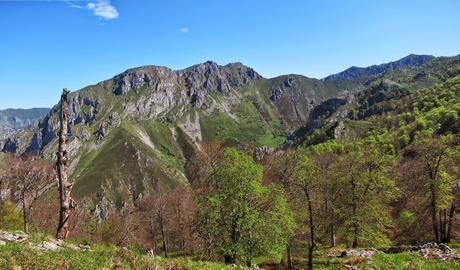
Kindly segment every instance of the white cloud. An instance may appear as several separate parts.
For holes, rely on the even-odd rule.
[[[183,33],[187,33],[191,30],[187,27],[183,27],[178,30]]]
[[[103,18],[107,20],[115,19],[119,17],[119,13],[115,7],[111,5],[110,0],[98,0],[95,2],[91,2],[86,5],[86,9],[88,9],[92,11],[96,16]]]
[[[80,9],[84,9],[84,7],[77,5],[72,5],[74,4],[70,5],[70,7]]]

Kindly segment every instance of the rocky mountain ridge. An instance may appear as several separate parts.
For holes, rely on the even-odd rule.
[[[25,128],[32,125],[36,121],[43,117],[49,112],[50,108],[33,108],[31,109],[10,109],[0,110],[0,140],[5,139],[13,134],[20,129]]]
[[[353,66],[339,73],[330,75],[322,79],[326,81],[337,80],[346,80],[362,78],[366,78],[370,76],[375,76],[381,74],[386,71],[391,70],[399,69],[409,67],[417,67],[421,66],[436,57],[429,55],[421,55],[411,54],[396,61],[386,63],[378,65],[374,65],[367,67],[359,67]]]
[[[369,87],[361,81],[377,80],[381,74],[371,76],[367,73],[344,80],[320,80],[292,74],[269,79],[264,78],[253,69],[240,63],[233,63],[222,66],[209,61],[181,70],[173,70],[166,67],[146,66],[127,70],[109,79],[70,94],[69,129],[69,144],[71,178],[75,181],[75,193],[77,198],[91,198],[97,209],[105,209],[110,205],[120,206],[127,201],[134,200],[158,184],[172,186],[187,182],[186,168],[190,159],[201,144],[219,140],[238,146],[274,148],[286,144],[297,143],[316,129],[350,118],[349,104],[355,102],[357,95]],[[9,138],[1,145],[4,152],[33,152],[49,160],[53,160],[57,141],[55,136],[58,125],[58,113],[56,105],[41,121],[32,127],[18,132]],[[420,66],[418,61],[405,60],[384,72],[397,71],[403,73],[419,73],[430,61]],[[436,75],[429,74],[420,79],[420,84],[431,84]]]

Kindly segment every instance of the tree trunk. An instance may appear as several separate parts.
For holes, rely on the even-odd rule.
[[[23,199],[22,206],[23,220],[24,224],[23,225],[24,231],[25,233],[29,233],[29,221],[26,205],[24,200],[26,199]]]
[[[291,254],[291,250],[290,243],[288,243],[287,248],[287,268],[289,269],[293,269],[293,266]]]
[[[311,270],[313,269],[313,254],[315,247],[315,242],[314,238],[315,236],[313,215],[312,204],[308,187],[305,187],[304,190],[308,205],[308,213],[309,215],[308,224],[310,232],[310,241],[308,251],[308,269]]]
[[[157,253],[156,252],[157,247],[156,249],[155,233],[155,228],[154,221],[152,218],[149,223],[150,223],[150,229],[152,237],[152,245],[153,252],[156,256]]]
[[[335,228],[334,223],[331,223],[330,226],[330,237],[331,245],[330,247],[332,248],[336,246],[336,241]]]
[[[352,181],[351,186],[352,184],[352,211],[353,219],[355,219],[352,226],[353,228],[353,237],[352,248],[356,248],[358,245],[358,241],[359,225],[356,219],[357,211],[357,203],[356,188],[356,184]]]
[[[59,147],[57,155],[57,165],[56,163],[57,171],[60,207],[59,222],[57,229],[56,238],[62,240],[66,239],[69,233],[69,227],[68,223],[71,210],[75,208],[75,204],[70,195],[72,186],[67,177],[67,162],[66,137],[68,130],[67,124],[68,112],[68,101],[67,97],[69,92],[67,89],[64,89],[60,101],[60,129],[58,133],[59,141]]]
[[[163,248],[164,252],[164,256],[167,257],[168,257],[168,248],[166,236],[164,225],[164,221],[162,215],[160,218],[160,227],[162,238]]]
[[[437,200],[435,187],[434,183],[431,183],[430,187],[431,195],[431,202],[430,207],[431,205],[432,224],[433,231],[435,238],[436,243],[440,243],[439,231],[437,221]]]
[[[180,234],[180,248],[182,251],[184,256],[186,256],[186,252],[187,254],[185,247],[186,246],[185,241],[185,233],[184,224],[182,220],[182,212],[180,208],[178,210],[178,218]]]
[[[453,222],[455,215],[455,207],[456,209],[455,203],[452,203],[451,206],[449,213],[449,219],[447,227],[446,240],[446,241],[444,242],[449,243],[451,239],[451,234],[453,223]]]
[[[438,212],[439,214],[439,226],[440,242],[443,242],[445,238],[445,225],[444,212],[441,208]]]

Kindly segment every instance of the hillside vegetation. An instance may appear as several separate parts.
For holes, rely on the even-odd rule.
[[[71,241],[90,243],[96,247],[87,259],[99,267],[145,268],[174,266],[178,268],[225,267],[218,264],[203,264],[197,259],[255,268],[280,269],[459,269],[460,224],[458,215],[460,202],[460,57],[432,57],[412,55],[395,62],[366,68],[354,68],[321,80],[291,74],[267,80],[240,62],[223,66],[208,62],[178,71],[152,66],[131,69],[108,80],[71,94],[70,105],[68,146],[73,193],[79,205],[71,215]],[[18,132],[3,149],[7,152],[35,154],[39,159],[4,154],[2,177],[7,196],[2,201],[0,224],[6,230],[18,229],[54,233],[57,213],[56,190],[52,188],[53,169],[45,163],[52,161],[57,145],[54,133],[58,125],[56,106],[36,127]],[[38,262],[47,261],[50,255],[7,244],[2,252],[29,267],[26,253],[36,257]],[[58,263],[66,263],[64,258],[74,256],[74,268],[87,268],[79,258],[87,251],[67,253],[60,251],[55,254]],[[36,191],[29,179],[43,179],[46,188]],[[147,249],[155,255],[154,259],[145,256]],[[13,204],[23,205],[19,211]]]

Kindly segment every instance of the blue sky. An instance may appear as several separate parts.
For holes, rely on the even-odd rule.
[[[111,77],[128,68],[150,64],[168,66],[177,70],[209,59],[222,64],[239,61],[254,68],[266,78],[288,73],[295,73],[318,78],[340,71],[350,66],[366,66],[395,60],[411,53],[441,55],[455,55],[460,53],[460,1],[454,0],[382,1],[356,0],[343,1],[273,0],[162,0],[157,0],[25,1],[21,0],[11,1],[0,0],[0,108],[50,106],[56,103],[63,86],[75,90]]]

